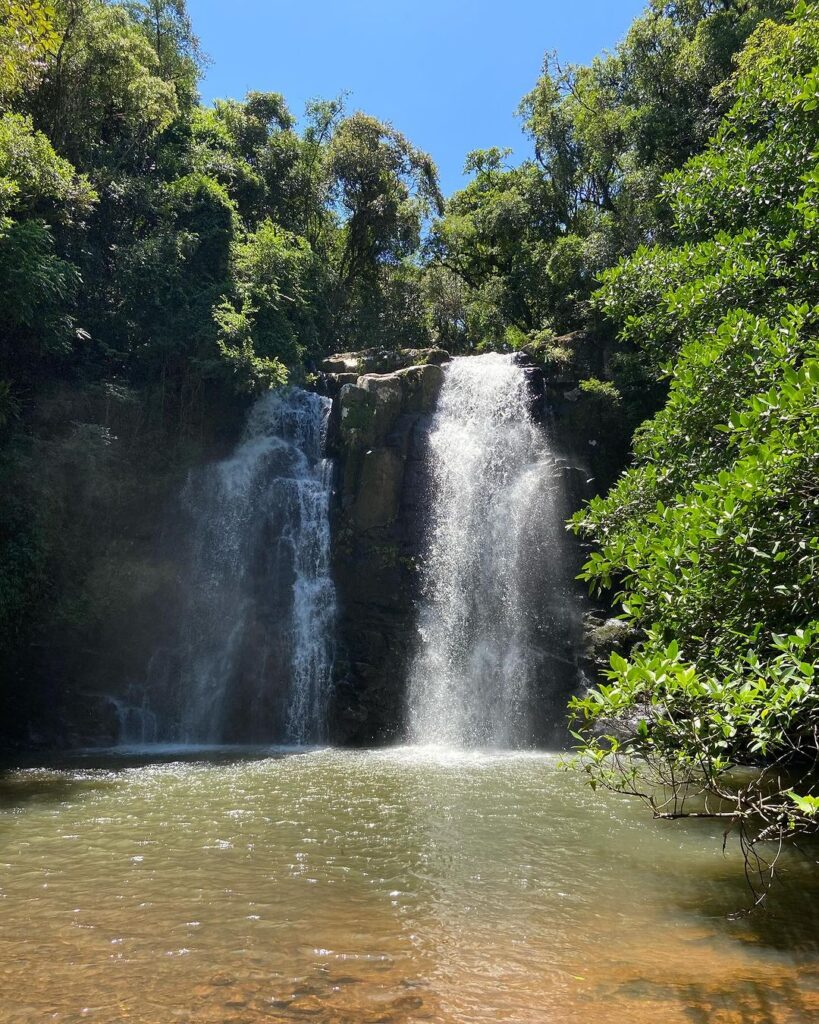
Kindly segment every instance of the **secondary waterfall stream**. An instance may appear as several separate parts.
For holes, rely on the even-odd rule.
[[[561,480],[556,459],[543,430],[531,417],[532,398],[523,369],[508,355],[492,354],[457,358],[448,366],[429,440],[432,495],[430,535],[424,569],[424,594],[419,625],[421,643],[409,680],[410,735],[414,742],[456,746],[516,747],[529,744],[534,736],[531,718],[533,688],[549,671],[549,662],[569,661],[558,649],[572,633],[573,604],[567,591]]]
[[[187,743],[214,743],[233,738],[240,741],[307,743],[324,739],[335,641],[335,592],[330,573],[330,466],[321,453],[329,403],[327,399],[295,388],[266,395],[252,407],[242,440],[233,455],[193,475],[184,495],[193,523],[187,601],[182,623],[181,712],[177,739]]]

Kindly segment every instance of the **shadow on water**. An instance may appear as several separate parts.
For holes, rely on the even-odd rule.
[[[665,985],[657,979],[623,985],[618,995],[629,998],[636,1007],[643,1001],[653,1001],[664,997],[679,1006],[684,1019],[692,1024],[717,1024],[724,1021],[734,1024],[781,1024],[785,1021],[805,1023],[814,1019],[815,1001],[809,1001],[803,989],[803,977],[795,978],[788,972],[781,980],[773,981],[769,978],[762,981],[751,978],[739,978],[733,983],[720,982],[719,986],[706,983],[696,983]]]
[[[625,965],[621,976],[609,977],[600,987],[606,998],[632,1007],[635,1020],[648,1020],[654,1006],[674,1007],[679,1017],[692,1024],[802,1024],[819,1019],[819,879],[816,868],[819,861],[819,843],[787,848],[780,853],[775,877],[766,902],[752,909],[754,897],[729,845],[727,857],[697,864],[697,870],[670,878],[664,890],[666,920],[675,921],[686,938],[682,946],[669,946],[663,971],[646,972],[638,963]],[[706,832],[708,825],[689,821],[692,832]],[[708,966],[714,957],[715,971]]]
[[[749,867],[749,879],[736,869],[735,857],[727,857],[687,892],[677,892],[673,898],[674,904],[685,916],[709,921],[726,936],[761,954],[785,954],[815,964],[819,949],[819,842],[807,842],[798,846],[785,846],[776,857],[776,850],[762,851],[761,855],[775,860],[773,880],[761,904],[754,906],[755,897],[763,893],[769,881],[768,875],[755,874]]]
[[[692,985],[677,991],[676,995],[684,1005],[683,1011],[692,1024],[714,1024],[717,1014],[728,1012],[738,1024],[782,1024],[784,1007],[792,1015],[791,1019],[807,1022],[813,1019],[815,1003],[809,1005],[792,979],[788,978],[776,983],[760,983],[751,979],[742,980],[732,991],[717,993]]]
[[[113,772],[136,768],[175,763],[224,765],[284,757],[315,752],[323,748],[317,746],[224,744],[146,744],[142,745],[74,749],[65,751],[39,752],[0,759],[0,772],[4,773],[37,769],[61,771],[103,770]]]
[[[0,812],[7,811],[13,812],[29,805],[56,805],[100,789],[112,788],[115,784],[113,779],[100,775],[84,777],[44,768],[32,771],[22,771],[15,769],[0,769]]]

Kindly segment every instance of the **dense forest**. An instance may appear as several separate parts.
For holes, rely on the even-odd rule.
[[[613,653],[608,681],[574,702],[574,725],[591,779],[647,795],[657,814],[683,815],[691,782],[714,797],[709,813],[727,814],[748,839],[812,830],[819,816],[817,727],[819,428],[819,4],[778,0],[652,0],[617,49],[585,66],[565,66],[553,55],[518,110],[531,152],[524,160],[497,148],[468,154],[466,187],[444,200],[433,161],[391,125],[349,108],[343,98],[316,100],[296,116],[277,92],[202,105],[196,87],[206,62],[182,0],[0,0],[0,635],[4,731],[22,741],[59,684],[48,650],[56,641],[85,658],[104,608],[125,600],[110,578],[128,577],[128,601],[139,601],[120,538],[146,532],[145,506],[202,451],[225,442],[252,395],[290,383],[310,384],[324,355],[344,350],[438,345],[454,353],[525,350],[549,375],[577,370],[579,347],[596,346],[598,370],[579,376],[590,410],[621,441],[614,487],[577,513],[572,526],[592,550],[583,574],[597,592],[610,595],[632,630],[629,657]],[[767,768],[738,787],[729,770],[748,763]]]

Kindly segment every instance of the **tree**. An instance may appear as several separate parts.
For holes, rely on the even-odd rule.
[[[124,6],[134,20],[142,25],[158,59],[158,70],[163,79],[173,82],[180,105],[185,108],[191,107],[196,100],[198,79],[207,61],[195,36],[184,0],[130,0]]]
[[[58,151],[82,169],[105,167],[109,172],[143,165],[150,144],[171,124],[179,109],[175,85],[161,76],[160,60],[138,24],[133,21],[124,7],[108,4],[101,0],[56,0],[55,11],[56,47],[48,59],[40,82],[27,102],[37,127],[47,135]]]
[[[440,212],[443,205],[434,165],[428,156],[413,147],[406,138],[390,126],[362,113],[356,113],[339,123],[330,143],[329,168],[333,181],[333,194],[345,216],[339,276],[343,284],[349,283],[354,274],[371,275],[381,262],[397,261],[413,252],[419,244],[422,219],[432,211]]]
[[[445,217],[434,226],[428,258],[460,275],[475,297],[471,345],[508,346],[507,327],[527,335],[546,330],[560,333],[590,326],[601,329],[591,297],[601,273],[640,245],[660,238],[669,222],[669,210],[660,192],[661,179],[705,146],[729,100],[719,88],[731,72],[733,56],[763,17],[782,17],[788,5],[782,0],[685,0],[681,3],[653,0],[615,51],[584,66],[562,66],[554,55],[547,55],[542,75],[518,108],[535,154],[516,167],[503,167],[504,154],[490,150],[467,161],[475,180],[449,200]]]
[[[33,129],[30,119],[14,113],[0,115],[0,285],[5,299],[0,317],[0,354],[6,378],[3,393],[10,403],[14,386],[38,373],[38,359],[70,348],[73,337],[73,300],[80,279],[75,267],[58,254],[54,236],[55,225],[65,228],[78,223],[89,213],[97,197],[86,178],[79,176],[68,162],[57,155],[47,138]]]
[[[334,244],[333,268],[334,280],[332,303],[339,333],[353,336],[364,325],[364,336],[377,334],[388,296],[387,282],[419,247],[423,221],[431,212],[441,212],[443,205],[435,167],[427,155],[413,147],[404,136],[389,125],[362,113],[356,113],[339,122],[328,144],[327,171],[330,177],[330,194],[341,215],[342,223]]]
[[[56,44],[56,35],[54,27],[54,12],[51,5],[40,0],[0,0],[0,101],[6,101],[18,94],[23,88],[31,86],[40,72],[44,60]]]
[[[298,372],[308,354],[316,356],[320,351],[321,297],[322,274],[319,262],[305,239],[286,231],[268,219],[237,246],[234,254],[235,296],[233,301],[225,299],[215,312],[219,333],[219,351],[230,372],[239,375],[241,391],[255,392],[289,380],[289,368]]]

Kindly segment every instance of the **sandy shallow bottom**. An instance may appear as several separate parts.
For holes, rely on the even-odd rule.
[[[652,823],[640,807],[623,798],[591,792],[549,754],[458,755],[409,748],[372,754],[326,750],[248,755],[230,751],[159,752],[78,759],[71,766],[7,770],[0,780],[0,1024],[115,1022],[213,1024],[308,1021],[359,1024],[418,1021],[583,1024],[794,1024],[819,1020],[819,879],[815,851],[786,857],[773,912],[732,918],[748,901],[739,856],[724,856],[716,824]]]

